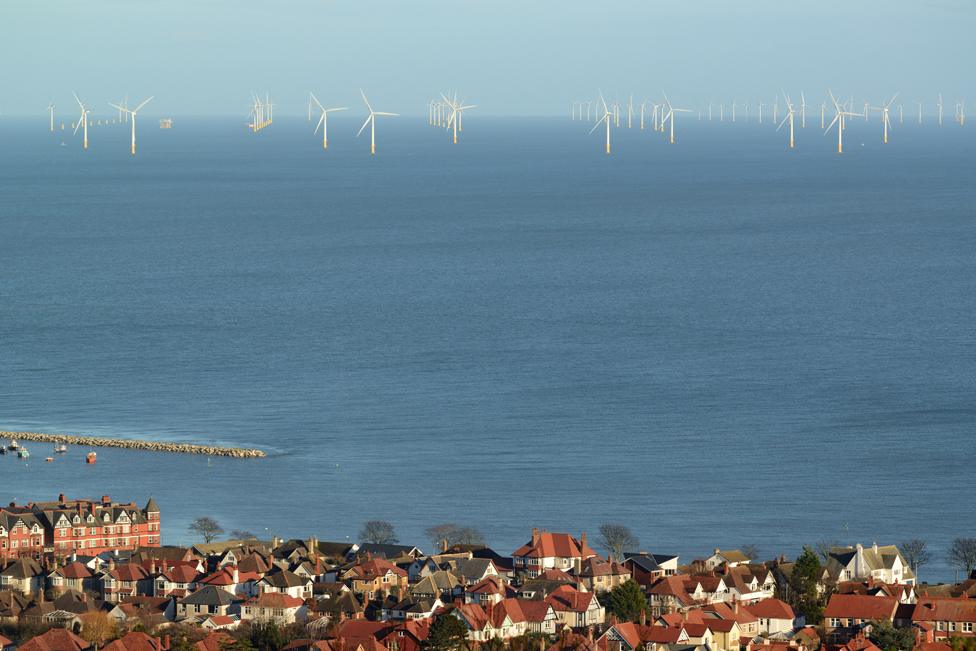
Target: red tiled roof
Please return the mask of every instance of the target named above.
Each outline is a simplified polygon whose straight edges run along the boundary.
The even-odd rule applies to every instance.
[[[138,564],[134,563],[125,563],[117,567],[109,572],[110,576],[120,581],[129,582],[133,582],[147,579],[149,576],[148,572]]]
[[[214,631],[201,640],[194,644],[194,648],[198,651],[221,651],[224,644],[234,643],[234,638],[225,632],[221,631]]]
[[[871,620],[886,620],[891,621],[899,603],[897,599],[892,597],[881,597],[851,594],[840,594],[836,593],[831,596],[828,604],[823,613],[825,618],[841,618]]]
[[[559,587],[549,594],[545,599],[553,608],[556,612],[585,612],[590,606],[595,596],[592,592],[581,592],[569,585],[564,585]]]
[[[55,571],[66,579],[83,579],[92,577],[93,575],[92,571],[83,563],[76,561],[64,566]]]
[[[66,629],[58,628],[53,628],[42,634],[34,637],[19,647],[19,650],[26,651],[81,651],[89,648],[90,646],[88,642]]]
[[[154,638],[143,632],[137,632],[133,631],[128,633],[123,637],[108,644],[102,647],[102,651],[165,651],[169,646],[164,647],[162,641],[158,638]]]
[[[296,608],[304,605],[304,600],[284,593],[270,592],[266,592],[248,601],[248,605],[254,605],[264,608],[278,608],[282,609],[289,608]]]
[[[538,558],[548,558],[552,557],[567,558],[588,558],[595,555],[594,551],[589,547],[584,538],[580,541],[567,533],[555,533],[543,531],[534,533],[533,539],[515,551],[512,556]]]
[[[758,618],[771,619],[785,619],[792,620],[796,617],[793,610],[788,604],[778,599],[772,598],[768,598],[752,604],[743,606],[743,607]]]
[[[926,596],[918,599],[911,619],[916,622],[950,621],[955,622],[976,622],[976,600],[965,597],[961,598],[943,597],[930,597]]]

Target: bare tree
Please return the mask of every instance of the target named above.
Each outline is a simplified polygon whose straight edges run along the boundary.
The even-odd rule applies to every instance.
[[[190,532],[202,537],[205,543],[211,543],[224,533],[224,529],[220,526],[216,520],[210,517],[198,517],[188,527]]]
[[[635,549],[639,544],[639,540],[626,525],[610,523],[605,523],[599,526],[599,535],[598,544],[607,551],[612,558],[619,562],[623,560],[623,554],[626,549]]]
[[[245,530],[232,530],[229,537],[233,540],[237,540],[248,541],[257,540],[257,536],[253,533],[249,531]]]
[[[363,542],[375,544],[395,544],[399,542],[394,526],[389,522],[381,520],[373,520],[365,522],[359,533],[359,539]]]
[[[741,547],[741,550],[745,557],[749,559],[752,563],[753,562],[757,561],[760,553],[759,547],[754,544],[746,544]]]
[[[831,548],[836,547],[837,543],[835,541],[823,539],[815,544],[815,551],[820,556],[822,563],[826,564],[829,561]]]
[[[947,558],[950,565],[963,572],[965,576],[964,578],[968,578],[976,567],[976,538],[957,538],[953,540],[948,551]]]
[[[446,523],[442,524],[434,525],[425,530],[425,534],[431,542],[434,548],[439,550],[445,542],[448,546],[457,545],[484,545],[484,538],[480,531],[473,527],[459,525],[455,523]]]
[[[899,547],[902,553],[916,577],[916,582],[918,575],[918,569],[931,561],[931,555],[927,548],[927,544],[925,540],[915,538],[901,543]]]
[[[79,618],[82,623],[81,637],[94,646],[99,647],[103,645],[108,641],[114,639],[118,633],[116,621],[104,611],[91,611],[81,615]]]

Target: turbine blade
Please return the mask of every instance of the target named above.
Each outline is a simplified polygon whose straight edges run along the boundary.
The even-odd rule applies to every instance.
[[[312,100],[320,109],[324,111],[325,109],[313,93],[309,93]]]
[[[154,98],[154,96],[151,96],[145,100],[134,109],[130,111],[133,113],[133,114],[137,112]]]
[[[371,112],[370,114],[367,118],[358,132],[356,137],[358,138],[366,127],[367,126],[368,126],[370,122],[373,118],[373,114]]]
[[[361,89],[360,88],[361,95],[368,109],[372,115],[373,111],[363,90]]]

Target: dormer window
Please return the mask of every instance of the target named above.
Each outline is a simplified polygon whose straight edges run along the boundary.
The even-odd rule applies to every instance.
[[[91,523],[94,522],[95,519],[93,515],[89,514],[86,519],[87,521],[87,522]]]
[[[105,523],[111,522],[111,518],[109,514],[107,512],[103,517],[103,522],[107,522]]]
[[[80,523],[80,517],[77,515],[75,515],[72,520],[73,523],[76,524]]]

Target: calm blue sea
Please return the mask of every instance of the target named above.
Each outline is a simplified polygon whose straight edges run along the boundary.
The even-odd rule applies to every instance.
[[[59,494],[159,500],[166,543],[188,543],[187,522],[201,514],[260,535],[354,539],[362,521],[378,517],[395,523],[403,541],[424,543],[422,529],[443,520],[475,525],[504,553],[526,541],[532,526],[592,534],[604,520],[628,523],[640,536],[643,549],[701,558],[713,548],[756,544],[767,558],[819,541],[895,543],[913,537],[927,538],[936,556],[921,578],[952,579],[942,551],[954,536],[976,536],[972,513],[976,420],[976,138],[971,128],[895,125],[891,145],[881,145],[880,122],[851,123],[844,157],[816,126],[798,131],[796,152],[773,127],[685,120],[672,147],[652,131],[617,130],[613,156],[601,154],[601,136],[567,119],[489,119],[470,114],[459,147],[420,118],[389,118],[378,125],[379,156],[371,159],[354,115],[331,120],[328,153],[303,119],[281,120],[257,135],[244,131],[242,119],[178,119],[168,132],[141,121],[138,157],[128,156],[126,127],[94,127],[88,153],[70,133],[47,133],[47,119],[0,120],[0,427],[263,447],[271,458],[245,461],[100,450],[98,465],[85,466],[81,448],[46,464],[47,446],[34,444],[30,463],[0,457],[0,501],[50,499]]]

